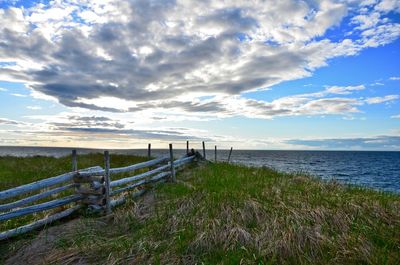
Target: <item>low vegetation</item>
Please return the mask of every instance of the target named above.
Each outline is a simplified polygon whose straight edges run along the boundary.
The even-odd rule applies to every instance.
[[[3,190],[15,187],[42,179],[59,175],[71,171],[72,167],[72,161],[70,156],[60,157],[60,158],[40,156],[28,157],[17,157],[5,156],[0,158],[0,190]],[[59,211],[59,207],[58,209],[38,213],[8,220],[5,222],[0,222],[0,232],[20,226],[42,218],[48,214]],[[104,158],[103,154],[97,153],[82,155],[78,155],[78,167],[79,169],[95,166],[104,165]],[[134,164],[148,160],[146,157],[142,157],[125,155],[111,155],[111,167],[119,167]],[[73,193],[72,189],[53,195],[50,199],[54,199],[64,197]],[[10,199],[0,201],[1,204],[17,200],[38,193],[34,192]],[[130,175],[126,173],[124,174],[113,175],[113,180]],[[48,201],[49,197],[35,202],[38,203]]]
[[[58,158],[41,156],[25,157],[0,156],[0,184],[1,190],[15,187],[24,184],[65,173],[71,171],[72,167],[72,163],[71,156],[67,156]],[[95,166],[104,166],[104,158],[103,154],[97,153],[93,153],[91,154],[78,156],[78,167],[79,169]],[[111,167],[118,167],[141,162],[148,160],[144,157],[121,155],[112,154],[111,159]]]
[[[157,185],[141,199],[130,202],[114,210],[113,219],[89,216],[47,229],[54,236],[46,243],[46,251],[34,249],[45,236],[44,232],[34,234],[28,239],[11,240],[3,244],[1,256],[10,264],[18,260],[23,262],[35,258],[44,264],[204,264],[400,264],[400,195],[341,185],[335,182],[323,182],[308,176],[284,174],[267,168],[254,168],[223,163],[196,166],[191,164],[191,169],[178,174],[178,183],[169,183]]]

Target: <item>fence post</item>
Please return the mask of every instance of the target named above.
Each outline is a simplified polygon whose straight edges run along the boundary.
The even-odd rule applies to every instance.
[[[73,172],[77,172],[78,168],[77,163],[77,151],[78,150],[74,149],[72,151],[72,170]],[[75,183],[77,184],[77,188],[78,188],[82,185],[79,183]],[[76,192],[76,189],[75,190]]]
[[[77,152],[74,148],[74,150],[72,150],[72,171],[76,171],[78,170],[77,161]]]
[[[228,157],[228,162],[229,164],[230,160],[232,152],[233,147],[231,147]]]
[[[189,141],[186,141],[186,154],[189,154]]]
[[[152,157],[151,156],[151,143],[149,143],[148,146],[148,158]]]
[[[205,143],[203,140],[202,144],[203,150],[203,158],[206,159],[206,154],[205,147]]]
[[[215,162],[217,162],[217,147],[215,144]]]
[[[109,194],[110,196],[110,171],[109,173],[110,167],[110,162],[109,151],[104,151],[105,172],[105,190],[106,208],[106,213],[107,215],[111,214],[111,208]]]
[[[169,144],[170,159],[170,163],[171,175],[172,182],[176,182],[176,179],[174,166],[173,149],[172,144]]]

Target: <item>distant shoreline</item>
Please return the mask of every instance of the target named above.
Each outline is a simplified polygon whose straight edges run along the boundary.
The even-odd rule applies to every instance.
[[[277,152],[281,151],[302,152],[400,152],[400,150],[355,150],[333,149],[234,149],[240,151],[272,151]],[[81,150],[114,150],[118,151],[119,150],[123,151],[130,150],[148,150],[145,147],[141,148],[102,148],[80,147],[74,147],[42,146],[20,146],[0,145],[0,149],[3,148],[37,148],[42,149],[49,148],[70,149],[70,150],[74,149]],[[153,148],[156,150],[168,150],[167,146],[164,148]],[[229,148],[219,148],[219,150],[224,151],[229,151]],[[185,148],[179,148],[179,146],[174,149],[181,150],[185,150]],[[213,150],[211,144],[208,150]],[[180,145],[184,146],[184,142]]]

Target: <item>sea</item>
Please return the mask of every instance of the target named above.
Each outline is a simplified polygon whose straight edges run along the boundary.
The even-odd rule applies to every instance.
[[[263,166],[270,167],[283,172],[294,173],[303,173],[315,176],[324,180],[335,180],[345,184],[356,185],[389,192],[400,193],[400,152],[378,151],[295,151],[273,150],[233,150],[231,158],[232,163],[242,164],[252,166],[261,167]],[[12,147],[0,146],[0,156],[50,156],[59,157],[71,154],[71,148],[46,147]],[[147,155],[147,149],[120,149],[116,150],[110,150],[110,154],[124,154]],[[218,150],[217,155],[217,161],[226,161],[230,150]],[[104,152],[100,149],[78,149],[77,150],[79,154],[83,154],[99,152]],[[152,149],[152,156],[157,156],[169,153],[167,149]],[[215,156],[214,150],[207,150],[206,155],[207,159],[214,160]],[[185,150],[179,149],[174,151],[174,155],[179,156],[184,154]]]

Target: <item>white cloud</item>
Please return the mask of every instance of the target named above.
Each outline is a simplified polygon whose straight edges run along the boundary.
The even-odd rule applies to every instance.
[[[400,80],[400,77],[394,76],[395,77],[391,77],[388,79],[395,81]]]
[[[396,115],[391,116],[391,118],[396,119],[400,119],[400,114]]]
[[[326,93],[336,94],[340,94],[345,95],[350,94],[354,91],[358,91],[366,89],[364,85],[359,85],[357,86],[345,86],[347,87],[334,86],[326,88]]]
[[[25,33],[28,29],[28,23],[25,18],[23,13],[23,9],[11,7],[12,8],[6,9],[0,9],[0,16],[1,20],[0,27],[0,31],[2,31],[6,29],[19,33]]]
[[[400,2],[397,0],[381,0],[375,7],[376,10],[384,12],[389,12],[391,11],[400,12]]]
[[[32,110],[39,110],[43,108],[40,106],[28,106],[25,108]]]
[[[379,12],[373,12],[366,15],[364,14],[353,17],[352,22],[359,25],[356,29],[363,30],[368,29],[374,27],[380,23],[381,21],[381,16]]]
[[[372,86],[382,86],[385,84],[380,82],[376,82],[369,85]]]
[[[385,95],[387,96],[379,97],[374,97],[368,98],[364,101],[368,104],[377,104],[387,102],[393,101],[399,99],[400,97],[399,95]]]
[[[26,97],[28,96],[23,94],[17,93],[11,93],[10,95],[17,97]]]

